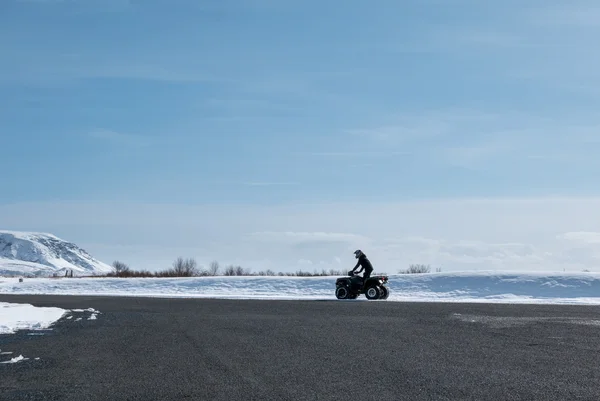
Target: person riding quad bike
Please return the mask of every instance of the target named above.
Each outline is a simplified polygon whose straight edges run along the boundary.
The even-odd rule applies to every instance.
[[[365,254],[361,250],[357,250],[354,252],[356,260],[358,259],[356,266],[352,270],[353,273],[360,273],[364,270],[363,276],[362,276],[364,284],[370,276],[374,269],[371,263]],[[360,266],[361,268],[360,270],[356,271]]]
[[[375,300],[379,299],[384,300],[388,298],[390,292],[388,286],[389,279],[387,275],[376,275],[372,277],[373,267],[366,255],[361,250],[357,250],[353,253],[358,260],[356,266],[348,272],[348,277],[341,277],[336,279],[336,286],[335,295],[337,299],[355,299],[363,293],[368,300]],[[356,274],[364,271],[362,277]]]

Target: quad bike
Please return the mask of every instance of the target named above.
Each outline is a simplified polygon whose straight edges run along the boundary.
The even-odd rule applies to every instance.
[[[355,299],[360,295],[364,293],[367,299],[372,300],[383,299],[387,299],[389,295],[389,289],[386,285],[388,282],[388,276],[382,275],[371,276],[364,282],[363,278],[351,271],[347,273],[349,277],[341,277],[336,280],[336,287],[335,294],[337,299]]]

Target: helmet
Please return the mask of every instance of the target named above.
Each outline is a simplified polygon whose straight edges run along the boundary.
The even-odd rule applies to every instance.
[[[362,251],[360,250],[356,250],[355,252],[354,250],[355,258],[357,259],[361,257],[363,255],[364,255]]]

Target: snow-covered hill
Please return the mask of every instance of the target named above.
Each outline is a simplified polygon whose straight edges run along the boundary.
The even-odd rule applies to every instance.
[[[84,250],[72,243],[61,239],[51,234],[41,233],[6,231],[0,231],[0,276],[43,276],[64,275],[66,271],[73,271],[73,275],[86,275],[103,274],[112,270],[110,266],[94,258]]]

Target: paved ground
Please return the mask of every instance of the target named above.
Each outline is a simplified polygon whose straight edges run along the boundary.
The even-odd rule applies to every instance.
[[[0,336],[0,350],[32,358],[17,364],[0,364],[0,400],[7,400],[275,400],[478,400],[599,400],[600,394],[600,307],[586,307],[474,305],[419,303],[316,301],[245,301],[0,295],[0,301],[69,308],[94,308],[102,312],[97,320],[86,320],[90,313],[75,313],[75,318],[83,316],[83,321],[61,320],[53,330],[42,336],[26,333]]]

